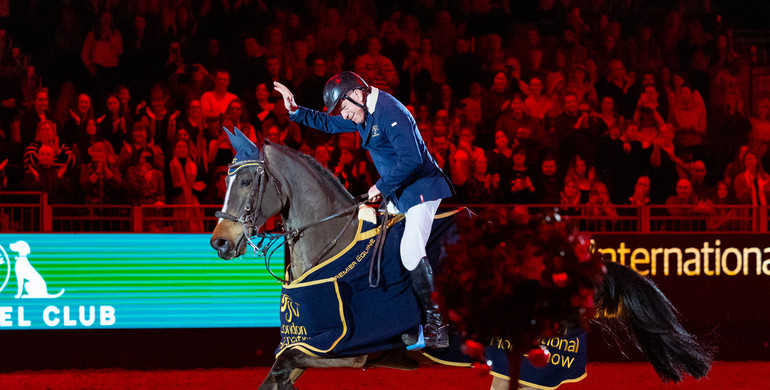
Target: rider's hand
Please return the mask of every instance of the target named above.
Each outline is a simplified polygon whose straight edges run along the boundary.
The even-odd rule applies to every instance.
[[[369,197],[368,201],[371,202],[376,202],[381,200],[382,198],[381,192],[379,190],[376,186],[377,185],[373,185],[368,191],[368,195]]]
[[[281,83],[274,81],[274,89],[279,92],[282,96],[285,107],[290,114],[292,114],[299,108],[295,101],[293,95],[289,89]]]

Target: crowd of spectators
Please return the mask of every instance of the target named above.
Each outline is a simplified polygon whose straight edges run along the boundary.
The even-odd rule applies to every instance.
[[[74,0],[57,3],[37,2],[12,7],[0,21],[0,54],[0,139],[6,190],[47,190],[52,202],[81,204],[217,204],[223,200],[223,175],[234,154],[223,128],[239,128],[257,144],[269,140],[309,153],[332,171],[353,194],[364,193],[378,177],[355,132],[332,136],[292,123],[271,84],[276,80],[290,86],[302,106],[323,110],[322,89],[328,77],[342,70],[354,70],[372,85],[393,94],[411,109],[426,145],[458,191],[451,203],[494,203],[590,205],[597,215],[617,215],[612,205],[668,204],[673,215],[707,213],[713,204],[765,205],[770,194],[770,176],[762,169],[770,155],[770,99],[762,99],[751,113],[737,84],[742,58],[733,47],[731,31],[706,1],[579,0],[503,1],[300,1],[232,0],[100,1]]]

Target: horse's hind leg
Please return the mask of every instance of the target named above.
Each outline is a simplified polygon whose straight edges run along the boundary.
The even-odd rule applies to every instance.
[[[498,377],[494,377],[491,385],[490,390],[509,390],[509,385],[510,381]]]
[[[494,377],[491,385],[490,390],[509,390],[510,381],[506,379],[498,377]],[[520,383],[516,389],[521,390],[537,390],[536,388],[527,386]]]
[[[366,361],[366,355],[346,358],[324,358],[309,356],[297,350],[289,349],[280,355],[272,367],[268,375],[260,386],[258,390],[294,390],[293,385],[304,372],[305,368],[318,368],[347,367],[354,368],[363,367]]]
[[[368,355],[366,363],[366,367],[382,367],[403,370],[414,370],[419,368],[419,362],[413,357],[426,359],[426,363],[432,362],[425,358],[418,352],[414,353],[406,350],[406,348],[395,348],[384,351]]]

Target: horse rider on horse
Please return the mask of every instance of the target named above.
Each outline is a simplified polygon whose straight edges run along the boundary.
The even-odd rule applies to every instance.
[[[361,135],[363,148],[368,150],[381,177],[368,191],[370,201],[386,200],[389,213],[405,213],[405,228],[400,246],[400,253],[403,266],[410,271],[411,281],[425,316],[424,337],[426,346],[440,348],[449,347],[448,326],[443,322],[437,306],[431,298],[434,287],[434,275],[426,254],[426,244],[430,234],[433,220],[441,200],[454,194],[454,188],[428,151],[413,117],[403,104],[391,95],[367,84],[362,78],[353,72],[344,71],[332,77],[324,86],[323,98],[328,114],[298,106],[290,90],[279,82],[274,82],[274,88],[281,94],[292,121],[332,134],[357,131]],[[406,334],[401,337],[407,345],[418,344],[418,335]]]

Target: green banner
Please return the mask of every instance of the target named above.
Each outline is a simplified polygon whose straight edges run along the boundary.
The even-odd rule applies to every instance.
[[[209,234],[0,234],[0,316],[0,329],[172,328],[249,327],[277,327],[281,284],[270,276],[265,267],[263,258],[258,258],[250,251],[240,258],[228,261],[221,260],[209,245]],[[278,276],[283,274],[284,252],[280,247],[271,258],[271,268]]]

